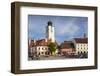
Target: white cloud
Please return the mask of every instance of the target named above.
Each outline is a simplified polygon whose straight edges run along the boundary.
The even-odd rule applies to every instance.
[[[57,30],[57,34],[62,35],[67,35],[65,34],[69,35],[68,34],[72,36],[78,31],[79,31],[80,27],[79,29],[79,25],[78,27],[75,23],[76,20],[72,20],[68,21],[68,23],[60,26],[58,26],[56,32]]]

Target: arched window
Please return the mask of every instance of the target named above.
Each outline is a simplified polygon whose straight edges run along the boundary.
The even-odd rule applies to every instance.
[[[44,53],[43,51],[42,54]]]
[[[38,49],[40,50],[40,46]]]
[[[39,54],[37,55],[40,55],[40,51]]]
[[[79,54],[80,54],[79,50],[78,53]]]
[[[47,50],[47,48],[44,49]]]

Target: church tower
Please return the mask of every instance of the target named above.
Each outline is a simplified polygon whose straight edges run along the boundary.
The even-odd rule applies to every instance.
[[[48,21],[46,29],[46,38],[49,40],[51,40],[51,42],[55,42],[55,31],[54,26],[53,26],[51,21]]]

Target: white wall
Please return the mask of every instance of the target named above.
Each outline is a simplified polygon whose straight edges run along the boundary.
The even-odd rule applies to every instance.
[[[88,50],[88,44],[83,44],[85,43],[81,44],[83,43],[77,43],[76,46],[76,53],[80,52],[84,53],[84,51],[87,52]]]
[[[11,53],[11,42],[10,37],[11,39],[10,35],[11,37],[11,25],[10,20],[11,22],[10,7],[11,9],[10,4],[12,1],[16,1],[14,0],[1,0],[0,3],[0,76],[15,76],[17,75],[15,75],[11,73],[10,72],[10,65],[11,55],[10,57]],[[99,68],[98,70],[89,70],[73,71],[58,72],[46,73],[30,74],[22,74],[17,76],[54,76],[56,75],[57,76],[57,75],[60,76],[83,76],[81,75],[86,76],[99,76],[100,72],[99,70],[100,70],[100,58],[99,60]],[[82,5],[98,6],[99,7],[99,11],[98,16],[99,16],[98,21],[100,21],[100,0],[34,0],[30,0],[30,2],[33,1],[32,2],[47,3],[66,4]],[[29,1],[29,0],[16,0],[19,1]],[[100,47],[99,49],[98,54],[99,52],[99,59],[100,57]],[[98,42],[100,42],[100,34],[99,35],[99,37],[98,40],[99,38]],[[98,26],[99,30],[100,28],[99,24]],[[99,31],[98,33],[100,33],[100,30]],[[100,24],[100,22],[97,23]],[[98,45],[100,46],[100,44]]]

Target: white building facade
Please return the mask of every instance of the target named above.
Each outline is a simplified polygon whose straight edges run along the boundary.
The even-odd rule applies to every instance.
[[[87,53],[88,51],[88,39],[86,38],[77,38],[73,40],[73,41],[75,48],[76,54],[83,53]]]
[[[49,41],[46,40],[48,39],[43,39],[39,40],[35,40],[37,41],[32,40],[30,45],[29,52],[31,56],[45,56],[49,54],[50,52],[48,48]]]
[[[49,51],[47,46],[34,46],[33,48],[32,46],[32,50],[34,54],[35,55],[39,56],[43,56],[47,54],[48,54]]]

